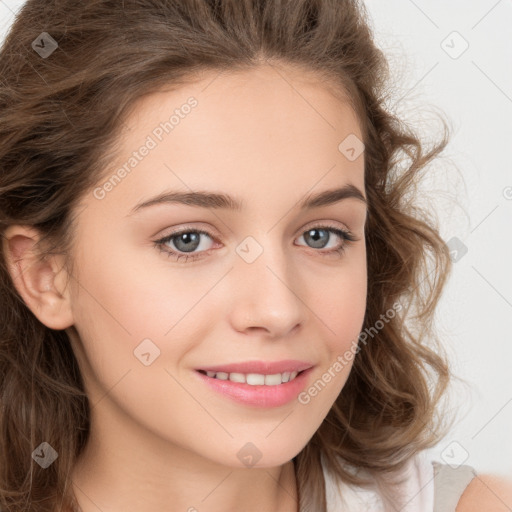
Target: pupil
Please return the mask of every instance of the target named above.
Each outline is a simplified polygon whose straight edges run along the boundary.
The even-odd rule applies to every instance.
[[[311,229],[305,237],[310,239],[310,243],[312,240],[314,248],[322,248],[327,242],[327,231],[322,229],[318,229],[314,228],[316,229]],[[322,237],[322,233],[324,234],[323,238],[325,239],[323,245],[322,242],[318,242]],[[310,233],[314,233],[311,236]]]
[[[188,250],[192,251],[196,249],[199,244],[199,239],[200,235],[197,233],[182,233],[177,239],[175,243],[178,249],[185,252]],[[184,246],[179,246],[184,242]],[[191,241],[193,246],[190,246]]]

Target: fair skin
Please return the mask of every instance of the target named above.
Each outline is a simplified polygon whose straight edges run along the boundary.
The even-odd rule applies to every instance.
[[[239,361],[297,359],[314,364],[305,389],[318,380],[341,354],[351,348],[361,330],[366,302],[365,202],[355,197],[303,211],[296,205],[309,195],[350,185],[364,193],[364,154],[351,162],[337,148],[350,133],[362,138],[358,120],[349,103],[334,95],[312,76],[288,68],[264,66],[250,72],[207,74],[184,88],[152,95],[139,102],[127,121],[118,159],[111,168],[119,169],[162,121],[194,95],[199,104],[101,200],[90,193],[81,201],[73,252],[76,273],[68,281],[60,254],[39,262],[32,250],[39,233],[27,226],[11,226],[4,235],[16,287],[38,319],[52,329],[66,329],[78,360],[92,408],[90,440],[71,477],[82,512],[183,511],[219,512],[224,510],[297,512],[297,491],[291,458],[298,454],[319,427],[345,383],[351,368],[350,362],[307,405],[296,401],[276,407],[261,408],[240,404],[207,388],[197,377],[195,368]],[[137,204],[167,191],[214,191],[234,196],[244,202],[240,212],[178,204],[158,204],[130,213]],[[208,230],[193,253],[203,255],[195,261],[175,260],[154,246],[155,241],[184,228]],[[325,225],[348,231],[358,240],[348,243],[333,232],[321,231],[325,248],[316,247],[306,233]],[[148,337],[161,353],[148,367],[134,356],[134,349]],[[262,455],[256,464],[248,468],[236,455],[250,441]],[[240,256],[239,247],[264,250],[251,264]],[[162,249],[186,254],[176,238]],[[240,244],[250,235],[259,246]],[[473,511],[461,502],[457,511]],[[326,252],[344,245],[341,254]]]
[[[484,510],[486,512],[508,512],[512,511],[512,480],[496,475],[477,475],[469,484],[462,495],[456,508],[456,512],[480,512]]]
[[[362,138],[355,112],[309,76],[266,66],[249,73],[209,75],[182,89],[155,94],[142,101],[127,121],[119,159],[112,168],[117,169],[173,111],[194,95],[199,104],[101,201],[90,192],[81,202],[73,254],[76,272],[67,287],[56,256],[51,269],[40,267],[39,296],[32,288],[24,296],[40,320],[51,328],[68,329],[93,408],[90,443],[71,477],[83,512],[130,512],[190,510],[217,512],[228,510],[297,512],[297,493],[292,461],[319,427],[345,383],[352,364],[346,365],[308,405],[297,402],[264,409],[236,403],[212,390],[197,378],[196,367],[243,361],[298,359],[315,365],[305,388],[315,382],[351,345],[361,331],[366,303],[365,201],[351,196],[332,204],[301,211],[297,203],[312,195],[352,184],[364,195],[364,157],[349,161],[337,147],[351,132]],[[240,212],[178,204],[158,204],[130,214],[136,205],[168,190],[221,192],[244,201]],[[154,246],[154,241],[183,228],[207,230],[195,252],[204,254],[196,261],[175,260]],[[134,357],[133,350],[147,337],[158,346],[161,355],[148,367]],[[326,224],[352,233],[358,240],[348,244],[332,231],[322,232],[317,247],[307,233]],[[249,235],[264,251],[249,264],[236,250]],[[253,467],[247,467],[236,455],[250,441],[263,455]],[[168,250],[184,250],[176,239],[166,245]],[[14,242],[18,228],[12,228],[6,236]],[[35,267],[22,274],[22,280],[37,272]],[[343,255],[331,252],[344,245]]]

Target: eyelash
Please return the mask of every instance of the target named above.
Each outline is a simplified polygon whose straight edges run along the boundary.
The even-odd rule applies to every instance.
[[[159,249],[162,252],[166,253],[168,257],[173,257],[177,262],[181,257],[185,256],[185,262],[189,260],[195,261],[203,257],[203,255],[208,251],[203,251],[195,254],[193,253],[188,254],[170,250],[166,244],[174,238],[186,233],[194,233],[208,235],[212,240],[216,240],[209,232],[199,229],[184,229],[170,234],[158,240],[154,241],[155,247]],[[303,232],[303,234],[309,231],[316,230],[325,230],[339,236],[343,240],[343,244],[340,247],[326,251],[316,250],[327,256],[337,254],[341,255],[345,250],[347,245],[358,240],[350,231],[341,229],[337,227],[326,225],[318,225],[310,228]],[[315,250],[313,247],[309,249]]]

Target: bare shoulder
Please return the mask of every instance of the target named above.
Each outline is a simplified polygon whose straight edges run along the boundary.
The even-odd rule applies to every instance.
[[[469,484],[462,495],[456,508],[456,512],[480,512],[484,510],[487,512],[508,512],[512,511],[512,480],[500,476],[492,475],[477,475]]]

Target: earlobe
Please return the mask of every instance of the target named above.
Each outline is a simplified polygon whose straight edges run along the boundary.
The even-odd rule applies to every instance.
[[[45,257],[38,251],[37,243],[43,238],[39,231],[29,226],[12,225],[5,230],[2,241],[5,260],[14,285],[23,300],[32,312],[43,324],[52,329],[59,330],[65,329],[74,324],[69,293],[66,285],[68,277],[64,265],[64,256],[59,254],[52,254]]]

